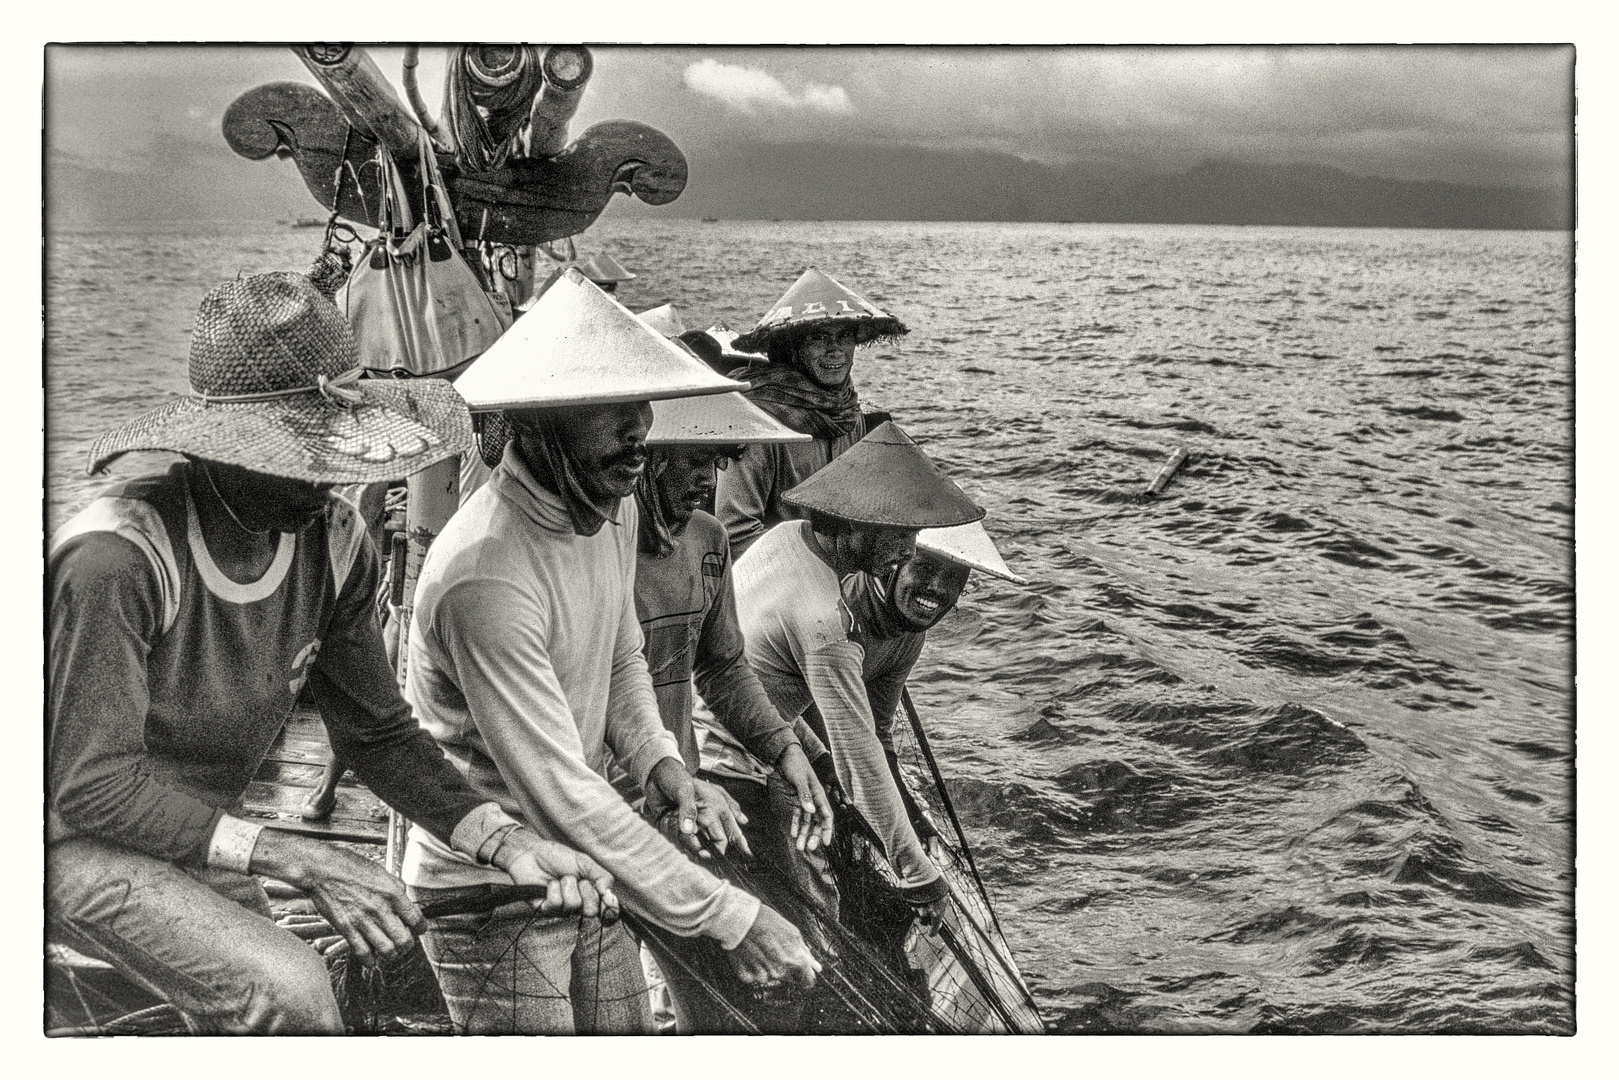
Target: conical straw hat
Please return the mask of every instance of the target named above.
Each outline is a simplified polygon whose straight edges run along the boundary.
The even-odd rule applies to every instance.
[[[762,317],[753,329],[733,340],[733,347],[740,351],[765,351],[773,338],[788,334],[799,335],[816,325],[830,322],[848,324],[857,328],[859,344],[866,344],[879,338],[896,337],[909,332],[904,324],[820,270],[812,267],[808,269]]]
[[[1021,585],[1027,585],[1028,581],[1008,569],[993,540],[980,521],[952,527],[923,529],[918,533],[915,543],[917,549]]]
[[[859,524],[921,529],[961,525],[982,519],[985,514],[891,421],[886,421],[809,478],[784,494],[785,501],[804,511],[812,511]]]
[[[597,283],[626,281],[636,278],[638,275],[626,269],[605,252],[599,252],[583,262],[575,265],[585,277]]]
[[[731,445],[749,443],[811,442],[813,436],[790,429],[737,392],[713,395],[659,401],[653,404],[653,422],[646,439],[648,445],[694,444]]]
[[[682,347],[666,339],[573,268],[568,269],[540,298],[533,307],[464,371],[455,386],[473,412],[655,400],[742,390],[748,386],[717,374]]]
[[[672,303],[637,313],[639,317],[656,331],[668,338],[677,338],[686,333],[687,329]]]
[[[188,372],[191,393],[97,438],[90,451],[89,472],[96,473],[126,452],[165,449],[270,475],[319,483],[365,483],[401,478],[472,448],[471,418],[452,386],[442,379],[362,380],[358,348],[345,315],[301,274],[269,273],[242,278],[216,287],[202,300],[192,332]]]

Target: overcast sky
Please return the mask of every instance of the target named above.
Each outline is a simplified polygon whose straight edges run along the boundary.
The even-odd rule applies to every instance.
[[[1262,163],[1323,163],[1367,175],[1486,184],[1558,185],[1569,171],[1571,50],[1537,47],[1223,47],[1189,48],[602,48],[574,130],[608,118],[638,119],[665,130],[692,159],[736,141],[840,141],[1002,151],[1042,161],[1184,169],[1212,156]],[[254,85],[280,79],[314,82],[286,47],[74,47],[53,48],[47,58],[47,146],[85,164],[137,176],[172,176],[177,168],[203,170],[225,185],[243,174],[232,163],[261,170],[276,166],[235,160],[220,136],[220,117],[231,100]],[[437,108],[441,99],[444,49],[424,47],[420,71],[424,97]],[[372,49],[381,68],[398,83],[402,49]]]

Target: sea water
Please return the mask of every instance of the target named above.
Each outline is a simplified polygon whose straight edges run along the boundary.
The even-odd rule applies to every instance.
[[[1023,588],[979,575],[957,609],[933,632],[912,677],[913,692],[1010,941],[1041,1005],[1058,1031],[1569,1032],[1572,1028],[1572,244],[1565,233],[1046,224],[698,222],[614,219],[611,213],[580,240],[581,254],[605,249],[638,274],[618,295],[634,311],[672,301],[688,326],[750,327],[807,265],[819,266],[907,322],[906,338],[861,352],[853,372],[865,407],[886,409],[977,502]],[[237,274],[308,267],[320,232],[249,223],[52,234],[47,243],[48,530],[110,481],[82,475],[94,435],[182,392],[190,321],[205,290]],[[1159,498],[1137,498],[1171,452],[1184,446],[1191,459]],[[116,465],[113,480],[163,463],[143,456]]]

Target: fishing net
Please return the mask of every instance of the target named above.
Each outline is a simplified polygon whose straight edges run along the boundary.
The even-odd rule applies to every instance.
[[[929,852],[947,882],[950,900],[936,921],[924,921],[902,897],[898,881],[881,848],[851,805],[837,807],[838,830],[828,857],[839,892],[838,918],[832,919],[819,902],[799,889],[785,870],[762,859],[747,861],[717,854],[706,865],[767,902],[798,928],[824,967],[813,990],[795,999],[761,996],[738,983],[716,944],[662,934],[654,927],[638,927],[671,985],[682,1032],[745,1031],[819,1033],[1040,1033],[1044,1023],[1001,932],[927,743],[906,701],[911,727],[896,723],[893,741],[897,771],[916,808]]]
[[[903,947],[912,964],[926,973],[934,1008],[965,1030],[1002,1033],[1040,1033],[1045,1026],[996,919],[987,889],[977,870],[927,741],[906,695],[904,703],[911,722],[893,724],[893,749],[904,787],[919,806],[925,822],[926,848],[947,884],[951,901],[946,915],[934,926],[913,925]],[[860,858],[880,880],[894,880],[880,849],[866,842]]]

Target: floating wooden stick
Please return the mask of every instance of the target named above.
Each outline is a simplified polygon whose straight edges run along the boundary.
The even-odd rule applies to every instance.
[[[1144,496],[1156,496],[1166,487],[1181,467],[1189,459],[1189,452],[1184,448],[1177,448],[1162,467],[1143,493]]]

